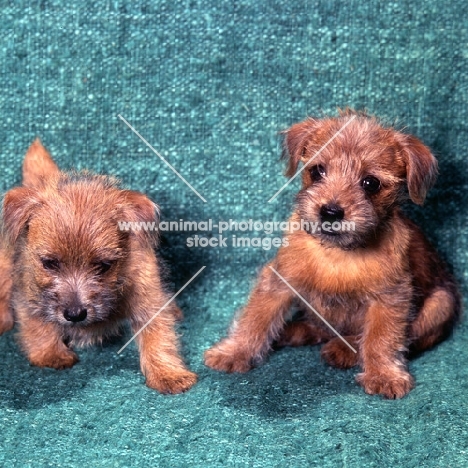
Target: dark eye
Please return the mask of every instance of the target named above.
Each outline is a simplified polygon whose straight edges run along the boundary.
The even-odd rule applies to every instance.
[[[52,258],[40,258],[41,262],[44,269],[49,270],[56,271],[60,269],[60,263],[58,259]]]
[[[313,166],[312,166],[309,172],[313,181],[317,181],[321,179],[326,175],[325,168],[321,165],[315,165]]]
[[[111,261],[106,261],[108,260],[104,261],[98,262],[95,264],[95,269],[97,273],[102,275],[103,274],[107,272],[111,267],[113,264],[113,262]]]
[[[363,179],[362,178],[361,184],[364,190],[369,194],[373,194],[379,191],[381,187],[381,185],[380,180],[373,176],[368,176]]]

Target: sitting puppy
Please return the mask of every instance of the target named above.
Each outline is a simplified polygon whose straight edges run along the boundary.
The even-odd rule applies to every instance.
[[[158,263],[154,251],[155,239],[152,233],[147,231],[130,232],[119,229],[119,222],[155,222],[157,218],[157,206],[141,193],[120,189],[115,179],[86,172],[76,173],[61,172],[40,142],[36,140],[26,154],[23,166],[23,186],[10,190],[4,198],[3,213],[4,230],[10,246],[11,256],[3,254],[0,262],[3,272],[0,284],[0,332],[12,327],[11,313],[5,303],[10,293],[9,270],[12,276],[11,305],[15,319],[19,324],[19,341],[31,364],[59,369],[72,367],[79,359],[70,346],[91,344],[118,333],[123,321],[128,320],[135,334],[153,317],[170,298],[161,281]],[[196,375],[186,368],[179,354],[174,322],[183,315],[173,301],[138,335],[141,367],[148,386],[164,393],[178,393],[188,390],[196,381]]]
[[[205,364],[214,369],[227,372],[245,372],[262,360],[273,345],[290,346],[325,343],[320,354],[328,364],[341,368],[349,368],[359,364],[363,370],[356,378],[367,393],[400,399],[415,385],[405,363],[406,353],[426,350],[447,337],[461,312],[460,297],[454,281],[435,251],[417,227],[401,213],[399,207],[407,190],[412,201],[420,205],[436,179],[437,163],[429,149],[416,138],[381,126],[376,119],[348,109],[336,118],[310,119],[292,126],[285,134],[285,154],[289,160],[287,175],[293,176],[301,160],[305,165],[302,175],[302,186],[291,221],[302,222],[306,228],[286,233],[288,245],[279,249],[276,258],[262,270],[248,303],[238,316],[228,336],[205,353]],[[299,293],[309,305],[300,320],[286,322],[287,313]],[[310,309],[316,310],[328,323],[324,324]],[[341,337],[334,334],[328,325],[332,326]]]

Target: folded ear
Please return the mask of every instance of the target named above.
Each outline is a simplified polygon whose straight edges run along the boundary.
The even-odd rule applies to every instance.
[[[402,155],[406,168],[406,175],[408,190],[411,200],[418,205],[423,205],[427,193],[434,184],[436,180],[438,171],[438,163],[428,147],[423,144],[419,139],[411,135],[405,135],[400,133],[398,136],[400,144],[402,148]]]
[[[37,192],[33,189],[25,187],[17,187],[7,192],[3,201],[3,224],[5,232],[10,242],[14,243],[26,228],[31,217],[36,208],[40,207],[40,202],[37,196]]]
[[[157,227],[159,219],[159,207],[146,196],[140,192],[129,190],[124,190],[121,192],[124,199],[123,207],[125,219],[124,222],[131,223],[131,232],[138,240],[141,245],[145,246],[149,245],[156,246],[158,238],[158,234]]]
[[[38,138],[30,146],[25,156],[22,169],[23,175],[23,186],[33,188],[43,186],[48,178],[59,173],[59,169],[46,149]]]
[[[285,173],[287,177],[291,177],[295,174],[300,161],[304,155],[307,147],[307,143],[311,140],[317,130],[319,125],[319,121],[311,118],[309,118],[304,121],[293,125],[287,130],[282,133],[286,136],[284,137],[282,159],[286,159],[288,162],[287,168]]]

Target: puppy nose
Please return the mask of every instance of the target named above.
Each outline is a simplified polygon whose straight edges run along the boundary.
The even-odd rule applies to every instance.
[[[344,217],[344,211],[339,205],[335,204],[329,204],[327,205],[322,205],[320,211],[320,215],[322,222],[330,222],[332,223],[336,221],[341,221]]]
[[[79,322],[85,320],[87,316],[87,309],[85,308],[79,307],[75,307],[73,308],[69,308],[64,310],[63,315],[66,320],[72,322]]]

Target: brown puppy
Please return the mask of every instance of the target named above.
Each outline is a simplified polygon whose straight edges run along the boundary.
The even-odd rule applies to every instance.
[[[460,297],[455,283],[436,253],[416,226],[401,214],[399,206],[407,190],[412,201],[420,205],[436,178],[437,164],[429,149],[414,137],[380,125],[376,119],[348,110],[336,118],[310,119],[292,126],[286,133],[285,153],[289,160],[287,175],[293,176],[301,160],[306,166],[302,173],[302,186],[291,221],[305,221],[303,229],[286,233],[288,245],[280,249],[275,259],[263,269],[249,301],[236,320],[228,336],[205,353],[205,364],[214,369],[229,372],[245,372],[264,358],[273,344],[281,346],[326,343],[321,350],[322,359],[334,367],[349,368],[359,364],[363,370],[356,378],[368,394],[381,394],[388,398],[401,398],[415,385],[405,363],[406,351],[421,352],[448,336],[461,311]],[[287,313],[297,296],[276,273],[278,273],[338,331],[357,353],[339,338],[307,307],[300,320],[286,322]]]
[[[23,167],[23,187],[14,188],[6,194],[3,206],[3,223],[13,257],[11,303],[15,318],[19,324],[19,341],[31,363],[38,366],[60,369],[71,367],[79,360],[71,346],[92,344],[117,333],[125,320],[130,322],[133,332],[140,330],[170,298],[160,279],[160,269],[154,252],[155,236],[147,231],[132,232],[119,229],[119,222],[155,222],[157,218],[157,206],[141,193],[120,189],[115,179],[86,172],[78,173],[62,173],[40,142],[36,140],[27,152]],[[164,393],[178,393],[189,389],[196,381],[196,375],[186,368],[178,352],[178,342],[174,327],[176,319],[183,315],[173,301],[138,336],[141,367],[148,386]],[[3,287],[0,281],[0,312],[4,331],[12,326],[12,318],[7,306],[9,291],[7,281]],[[9,256],[5,254],[5,262],[1,262],[4,272],[8,270]]]

